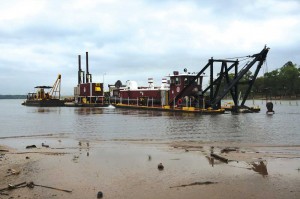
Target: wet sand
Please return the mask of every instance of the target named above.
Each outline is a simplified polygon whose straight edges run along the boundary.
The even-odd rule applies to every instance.
[[[261,146],[227,143],[208,143],[190,142],[156,143],[151,141],[139,140],[97,141],[73,140],[67,137],[50,136],[46,137],[29,137],[0,139],[0,189],[9,185],[32,181],[36,184],[73,191],[71,193],[37,186],[31,189],[27,187],[0,192],[0,198],[96,198],[99,191],[103,192],[103,198],[117,198],[130,199],[134,198],[145,199],[159,198],[165,199],[224,198],[300,198],[300,146]],[[160,171],[157,167],[160,162],[164,165],[164,169]],[[211,156],[211,152],[224,159],[222,160]],[[37,148],[25,149],[29,145],[36,145]],[[48,148],[41,145],[43,143],[50,146]]]

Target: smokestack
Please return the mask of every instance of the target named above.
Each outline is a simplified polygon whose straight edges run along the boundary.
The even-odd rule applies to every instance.
[[[81,80],[82,80],[81,75],[81,71],[82,73],[81,68],[81,57],[82,56],[78,55],[78,68],[79,66],[78,73],[78,85],[82,83]]]
[[[88,52],[86,52],[86,83],[89,83],[90,81],[89,74],[88,61]]]

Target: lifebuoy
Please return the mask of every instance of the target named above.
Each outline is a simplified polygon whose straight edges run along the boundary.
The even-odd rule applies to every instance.
[[[178,101],[178,105],[180,105],[182,103],[182,99],[180,98]]]

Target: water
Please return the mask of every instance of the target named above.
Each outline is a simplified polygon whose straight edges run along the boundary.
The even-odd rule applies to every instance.
[[[93,140],[141,140],[160,142],[185,141],[222,142],[227,142],[257,144],[292,145],[299,145],[300,141],[300,124],[299,120],[300,112],[299,101],[277,101],[274,105],[275,114],[271,116],[266,115],[265,102],[260,100],[255,101],[255,104],[260,106],[262,110],[260,113],[244,114],[198,115],[187,113],[174,113],[150,111],[138,110],[130,110],[110,108],[90,108],[68,107],[52,107],[48,108],[28,107],[21,105],[22,100],[0,100],[0,108],[1,112],[0,121],[1,126],[0,131],[0,137],[22,136],[52,134],[65,134],[69,137],[76,139]]]

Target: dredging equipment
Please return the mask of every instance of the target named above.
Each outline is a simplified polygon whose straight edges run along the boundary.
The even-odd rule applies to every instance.
[[[36,92],[34,92],[28,93],[26,101],[25,101],[21,104],[27,106],[48,107],[53,107],[64,106],[64,101],[60,99],[61,77],[61,75],[59,74],[53,86],[35,86]],[[48,93],[47,90],[50,89],[50,90]]]
[[[243,66],[241,70],[238,69],[239,65],[239,60],[227,59],[215,59],[211,58],[208,62],[202,69],[186,87],[180,91],[174,99],[169,102],[170,106],[175,101],[176,104],[180,98],[185,95],[197,80],[197,78],[202,76],[208,68],[210,74],[209,85],[202,91],[201,96],[205,96],[208,92],[208,96],[206,99],[206,105],[214,109],[221,108],[221,101],[229,92],[234,104],[231,108],[231,111],[236,112],[241,112],[245,110],[248,112],[256,112],[253,108],[246,106],[245,103],[250,93],[259,72],[262,66],[266,59],[269,49],[266,45],[260,53],[254,54],[249,56],[241,57],[239,58],[246,58],[250,60]],[[243,78],[256,63],[256,68],[254,73],[251,77],[247,82],[243,82]],[[240,94],[239,85],[242,84],[246,85],[245,91],[241,99],[241,103],[239,103],[239,92]],[[214,79],[214,70],[217,64],[221,64],[220,70],[218,73],[218,77]],[[234,72],[230,74],[231,70]]]
[[[187,112],[206,113],[224,113],[224,110],[221,106],[221,100],[229,93],[234,103],[229,107],[232,112],[240,113],[257,112],[261,109],[255,107],[247,107],[245,103],[249,95],[260,70],[266,59],[269,49],[266,45],[260,53],[242,57],[244,62],[247,58],[248,62],[239,70],[239,60],[235,58],[229,59],[209,59],[207,64],[201,69],[199,73],[192,73],[184,69],[184,73],[180,73],[175,70],[172,75],[168,75],[169,79],[162,81],[161,87],[155,87],[152,78],[148,79],[149,87],[140,87],[133,81],[127,81],[125,85],[120,84],[110,85],[110,100],[116,107],[125,108],[144,109]],[[209,73],[209,83],[206,88],[202,89],[202,83],[205,72]],[[253,66],[256,66],[254,74],[249,78],[244,78]],[[241,96],[240,84],[244,85],[243,95]],[[220,70],[216,71],[217,65],[221,65]],[[218,74],[215,79],[214,74]]]

